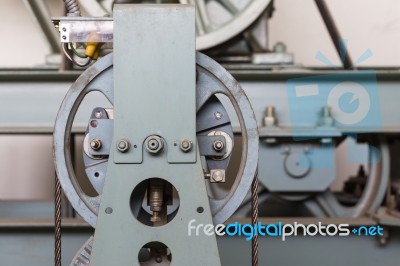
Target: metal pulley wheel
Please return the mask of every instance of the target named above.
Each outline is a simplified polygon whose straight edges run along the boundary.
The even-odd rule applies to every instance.
[[[196,87],[197,133],[198,138],[202,136],[223,136],[227,141],[225,154],[219,158],[211,157],[205,157],[206,164],[205,169],[226,169],[232,149],[233,132],[228,114],[218,99],[217,95],[223,95],[227,97],[233,106],[240,124],[243,139],[241,147],[242,152],[240,165],[232,186],[223,198],[210,198],[210,205],[213,217],[214,223],[222,223],[231,216],[240,205],[248,192],[257,169],[258,153],[258,138],[257,123],[250,103],[243,90],[234,78],[223,68],[210,58],[197,52],[196,61],[197,78]],[[83,154],[89,179],[100,195],[93,197],[89,196],[84,193],[78,181],[73,167],[70,149],[71,132],[74,118],[82,101],[88,93],[96,91],[101,92],[113,105],[113,55],[109,54],[95,63],[84,72],[72,86],[64,99],[57,117],[54,132],[54,150],[56,166],[56,172],[64,192],[73,207],[86,222],[95,228],[103,181],[108,160],[108,156],[102,156],[91,158],[87,157],[87,151],[83,147]],[[90,252],[90,240],[79,251],[73,265],[86,265],[83,258]],[[106,109],[96,108],[91,116],[97,118],[102,117],[108,119],[112,118],[112,112]],[[84,141],[84,146],[88,144],[91,148],[96,149],[100,143]],[[92,126],[93,119],[91,119],[88,126]],[[96,178],[90,178],[91,173]],[[209,118],[214,116],[214,120]]]
[[[91,16],[104,16],[109,15],[112,11],[113,3],[171,3],[192,4],[196,6],[196,31],[197,35],[196,42],[196,50],[205,50],[221,44],[233,38],[247,29],[252,23],[256,21],[269,5],[273,1],[269,0],[79,0],[80,6]]]
[[[377,211],[383,201],[387,191],[388,185],[390,181],[390,154],[388,142],[383,138],[379,138],[367,144],[374,146],[369,146],[369,174],[366,181],[365,187],[361,196],[357,203],[351,207],[347,207],[341,204],[331,190],[320,193],[310,198],[304,202],[305,206],[316,216],[337,217],[351,217],[356,218]]]
[[[369,160],[368,175],[363,193],[355,205],[350,207],[342,205],[334,193],[329,188],[325,191],[311,194],[298,192],[296,193],[272,193],[264,188],[259,190],[259,201],[261,206],[271,206],[271,200],[290,203],[301,204],[315,217],[350,217],[354,218],[361,217],[370,213],[376,212],[384,200],[390,180],[390,154],[388,142],[383,136],[368,142],[369,146]],[[235,217],[249,216],[251,209],[251,198],[246,198],[241,206],[235,214]],[[261,176],[260,183],[262,184],[264,179]],[[270,211],[266,207],[264,211]]]

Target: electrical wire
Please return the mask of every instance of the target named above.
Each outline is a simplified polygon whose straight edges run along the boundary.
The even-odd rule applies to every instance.
[[[68,47],[68,43],[64,43],[62,46],[63,51],[65,55],[71,62],[77,66],[81,67],[85,67],[89,65],[90,64],[92,60],[90,58],[84,63],[83,64],[78,62],[74,59],[72,53],[71,55],[71,51]]]
[[[88,58],[88,56],[84,54],[79,53],[72,43],[71,42],[70,46],[73,53],[77,56],[84,59],[87,58]]]

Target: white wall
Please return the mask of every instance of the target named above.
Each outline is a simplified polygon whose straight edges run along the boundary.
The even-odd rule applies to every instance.
[[[362,65],[365,66],[400,66],[400,1],[396,0],[328,0],[327,2],[343,38],[349,41],[348,46],[350,54],[354,62],[367,49],[371,49],[374,55]],[[272,44],[278,41],[282,41],[287,44],[289,50],[294,52],[296,62],[311,65],[321,66],[325,65],[315,59],[315,54],[319,51],[327,56],[334,63],[338,65],[340,64],[339,58],[335,50],[321,17],[313,0],[275,0],[276,11],[270,24],[271,40]]]
[[[28,10],[22,0],[0,0],[1,5],[0,10],[0,68],[9,67],[30,67],[44,64],[46,55],[49,54],[50,50],[46,40],[35,21],[30,15]],[[62,0],[47,0],[49,7],[54,15],[60,15]]]

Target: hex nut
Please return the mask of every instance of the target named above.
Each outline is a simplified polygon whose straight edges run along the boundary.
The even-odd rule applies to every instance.
[[[185,153],[190,151],[191,150],[193,145],[192,146],[192,141],[188,140],[189,139],[185,139],[181,141],[180,145],[180,149],[184,152],[185,152]]]
[[[146,148],[149,153],[156,154],[160,152],[164,147],[163,141],[161,137],[154,135],[153,136],[149,136],[146,140]]]
[[[95,117],[98,119],[100,119],[102,116],[103,115],[101,111],[96,111],[95,113]]]
[[[214,183],[226,182],[225,181],[225,171],[221,169],[216,169],[218,170],[211,170],[211,179],[210,181]]]
[[[215,151],[222,151],[224,149],[224,145],[225,146],[223,141],[219,140],[218,140],[213,143],[213,147]]]
[[[275,108],[274,106],[267,106],[266,111],[266,115],[263,120],[264,124],[264,126],[269,127],[273,127],[277,125],[277,120]]]
[[[101,149],[102,145],[102,143],[100,139],[93,139],[92,141],[91,139],[90,146],[91,148],[96,151]]]
[[[217,120],[220,120],[223,116],[224,115],[220,112],[216,112],[215,111],[214,116]]]
[[[122,139],[118,141],[117,146],[118,151],[122,152],[123,153],[127,152],[129,150],[130,146],[130,144],[128,140],[126,139]]]

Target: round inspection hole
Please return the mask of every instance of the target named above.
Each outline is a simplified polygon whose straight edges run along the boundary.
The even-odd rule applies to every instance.
[[[99,172],[95,172],[94,175],[95,177],[99,177],[100,175],[100,173]]]
[[[170,249],[164,244],[160,242],[154,241],[155,242],[150,242],[144,245],[141,249],[138,254],[138,259],[139,265],[170,265],[172,260],[172,255]]]
[[[198,213],[203,213],[204,212],[204,208],[202,207],[198,207],[197,210]]]
[[[172,221],[176,215],[179,209],[179,196],[177,191],[171,183],[161,178],[150,178],[139,183],[134,189],[130,198],[130,205],[133,216],[140,222],[145,225],[155,227],[162,226]]]

